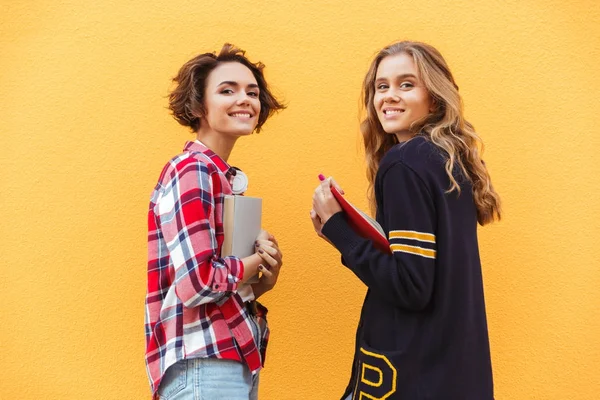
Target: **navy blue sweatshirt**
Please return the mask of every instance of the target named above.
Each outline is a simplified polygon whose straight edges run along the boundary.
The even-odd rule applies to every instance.
[[[377,208],[376,218],[388,236],[392,254],[386,254],[376,249],[371,241],[356,234],[347,222],[342,212],[335,214],[324,225],[322,232],[342,254],[343,262],[368,288],[357,331],[355,353],[350,383],[343,397],[353,393],[352,399],[427,400],[493,400],[493,386],[481,267],[477,239],[477,216],[470,182],[455,168],[455,176],[462,190],[460,196],[456,191],[446,193],[451,184],[445,170],[445,157],[442,151],[425,137],[417,136],[390,149],[382,159],[376,176],[375,193]]]

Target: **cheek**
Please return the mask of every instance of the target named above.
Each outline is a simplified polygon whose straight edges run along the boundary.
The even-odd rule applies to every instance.
[[[256,100],[253,100],[251,104],[252,104],[252,108],[257,112],[255,113],[260,113],[261,109],[262,109],[261,104],[259,99],[254,99]]]
[[[426,92],[427,93],[423,93],[419,96],[418,100],[421,104],[422,108],[428,113],[430,114],[433,103],[431,96]]]
[[[382,104],[383,102],[383,96],[379,94],[375,94],[373,98],[373,104],[376,111],[378,114]]]
[[[205,108],[207,115],[210,119],[220,119],[226,116],[227,106],[226,102],[215,98],[205,102]]]
[[[428,114],[431,104],[430,99],[426,96],[419,95],[417,96],[410,96],[410,98],[406,98],[406,103],[412,106],[413,110],[418,111],[419,114]]]

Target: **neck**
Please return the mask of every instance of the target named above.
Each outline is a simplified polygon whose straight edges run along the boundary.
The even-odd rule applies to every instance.
[[[395,135],[399,143],[407,141],[416,135],[408,131],[402,131],[404,132],[399,132],[395,133]]]
[[[213,151],[220,157],[227,162],[233,148],[238,137],[232,137],[225,135],[219,133],[214,131],[206,131],[200,130],[196,132],[196,138]]]

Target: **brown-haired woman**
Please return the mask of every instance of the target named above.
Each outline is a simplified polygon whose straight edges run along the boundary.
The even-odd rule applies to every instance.
[[[182,153],[171,159],[163,169],[151,197],[148,218],[148,283],[145,318],[146,340],[146,364],[153,397],[163,399],[256,399],[258,394],[258,374],[263,364],[269,334],[266,322],[266,309],[256,302],[257,298],[275,286],[282,263],[282,254],[274,237],[264,230],[257,239],[255,254],[241,259],[233,256],[221,257],[223,237],[223,202],[226,195],[243,193],[245,187],[235,187],[242,173],[226,163],[237,139],[259,131],[270,115],[284,107],[271,93],[263,74],[264,64],[250,62],[243,51],[226,43],[219,53],[200,54],[183,65],[174,80],[176,86],[169,96],[171,110],[175,119],[195,133],[196,140],[187,142]],[[257,284],[248,281],[260,271],[262,275]]]
[[[493,400],[493,384],[482,277],[477,238],[477,223],[484,225],[500,218],[500,199],[492,187],[490,177],[481,157],[481,142],[472,125],[464,119],[458,87],[445,61],[439,52],[428,44],[407,41],[393,44],[381,50],[374,59],[364,81],[363,93],[366,116],[361,126],[365,147],[371,205],[389,240],[390,253],[378,251],[371,241],[360,236],[352,230],[330,190],[331,179],[325,180],[315,190],[311,215],[317,233],[331,242],[341,252],[345,264],[368,288],[359,323],[352,374],[343,399],[379,398],[406,400]]]

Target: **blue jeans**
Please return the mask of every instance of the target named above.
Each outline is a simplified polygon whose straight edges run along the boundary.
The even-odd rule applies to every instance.
[[[246,365],[236,361],[211,358],[184,359],[169,367],[165,373],[158,390],[159,399],[165,400],[258,400],[258,393],[259,373],[253,376]]]

